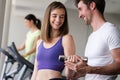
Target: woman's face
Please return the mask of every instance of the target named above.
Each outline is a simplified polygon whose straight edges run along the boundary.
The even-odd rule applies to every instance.
[[[58,29],[63,25],[65,18],[65,10],[61,8],[59,9],[55,9],[51,11],[50,18],[50,24],[52,28],[52,29],[56,30],[60,30]]]
[[[30,28],[32,23],[30,20],[25,19],[24,22],[26,27]]]

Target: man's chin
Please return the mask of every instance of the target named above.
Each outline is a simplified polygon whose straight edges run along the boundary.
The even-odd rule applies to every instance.
[[[85,21],[83,22],[87,25],[90,25],[90,23]]]

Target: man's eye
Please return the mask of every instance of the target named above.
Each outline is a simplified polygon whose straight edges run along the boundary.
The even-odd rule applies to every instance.
[[[55,14],[54,16],[51,17],[56,18]]]

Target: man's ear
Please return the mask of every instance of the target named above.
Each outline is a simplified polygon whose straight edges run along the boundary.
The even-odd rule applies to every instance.
[[[96,3],[95,2],[91,2],[90,4],[90,8],[91,10],[95,10],[96,7]]]

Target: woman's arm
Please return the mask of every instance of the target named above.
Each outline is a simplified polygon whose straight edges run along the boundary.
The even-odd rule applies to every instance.
[[[20,51],[24,49],[25,47],[25,41],[27,40],[24,40],[22,44],[18,47],[17,48],[18,51]]]
[[[38,67],[37,59],[38,47],[41,41],[42,40],[38,40],[36,43],[37,48],[36,49],[36,55],[34,67],[34,70],[32,75],[31,80],[36,80],[37,72],[38,72],[37,65]]]
[[[69,34],[68,34],[63,37],[62,45],[63,43],[64,53],[66,57],[72,55],[76,54],[75,53],[75,46],[74,41],[71,35]],[[65,67],[65,74],[68,79],[72,78],[73,74],[74,76],[74,71],[69,69],[70,68]]]
[[[31,50],[21,55],[25,57],[29,55],[30,55],[36,51],[37,42],[40,38],[40,36],[38,36],[35,40],[33,47]]]
[[[37,68],[37,64],[38,66],[37,61],[35,58],[34,70],[32,75],[31,80],[36,80],[37,70],[38,72]]]

